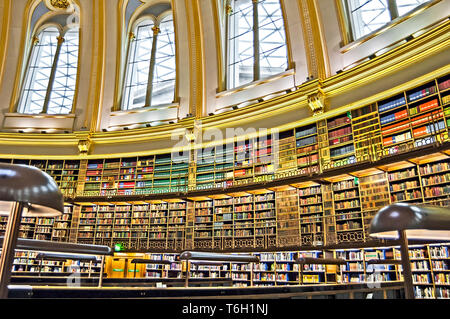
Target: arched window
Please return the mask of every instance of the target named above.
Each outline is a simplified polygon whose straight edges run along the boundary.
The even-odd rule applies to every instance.
[[[250,82],[260,80],[282,72],[286,71],[288,67],[288,59],[286,37],[284,22],[281,6],[279,0],[230,0],[228,14],[227,40],[228,50],[228,60],[227,64],[228,88],[234,88]]]
[[[78,29],[70,29],[63,33],[56,26],[49,26],[44,28],[34,37],[23,86],[18,108],[18,113],[33,114],[43,113],[50,114],[68,114],[72,112],[75,91],[78,66],[79,40],[79,33]]]
[[[163,105],[173,103],[175,91],[176,69],[175,39],[173,19],[171,13],[166,12],[155,19],[149,18],[140,22],[135,26],[129,48],[125,84],[122,105],[122,110],[127,110],[144,107]]]
[[[351,35],[352,40],[356,40],[381,28],[392,20],[404,15],[415,9],[419,6],[431,0],[341,0],[345,9],[345,13],[351,27],[349,31]]]

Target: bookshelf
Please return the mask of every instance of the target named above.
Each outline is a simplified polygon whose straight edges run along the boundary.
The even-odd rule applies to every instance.
[[[297,164],[297,168],[304,174],[315,173],[319,172],[319,154],[318,133],[317,124],[315,123],[305,127],[296,128],[295,131],[296,144]]]
[[[353,132],[356,158],[360,161],[370,160],[370,158],[378,158],[382,149],[382,143],[380,121],[378,114],[377,109],[375,104],[371,104],[361,108],[351,111],[351,117]]]
[[[205,240],[203,239],[212,240],[213,236],[214,214],[213,201],[209,199],[207,200],[195,201],[195,214],[194,235],[194,239]]]
[[[359,187],[359,178],[348,175],[343,175],[335,180],[332,185],[334,207],[337,239],[340,242],[349,240],[350,237],[355,237],[361,240],[362,238],[363,223],[361,209],[361,203]]]
[[[262,190],[254,194],[254,208],[255,238],[262,238],[267,243],[276,241],[276,230],[277,222],[276,207],[276,203],[275,192],[266,190]]]
[[[361,204],[361,208],[363,220],[364,235],[367,239],[369,237],[368,230],[371,222],[376,213],[382,208],[390,204],[391,203],[391,199],[389,195],[389,185],[386,177],[386,173],[377,169],[370,169],[354,174],[358,177],[359,183],[359,188]]]
[[[329,145],[331,165],[332,167],[348,165],[356,162],[354,142],[353,138],[352,119],[351,111],[327,120],[328,141]]]
[[[323,238],[324,228],[323,213],[322,188],[320,184],[315,183],[307,183],[296,185],[298,190],[300,218],[300,224],[301,242],[305,245],[310,245],[314,244]]]
[[[345,265],[340,265],[339,268],[342,275],[338,275],[338,281],[345,283],[360,283],[366,281],[366,276],[365,274],[366,270],[364,256],[364,251],[360,249],[352,249],[350,250],[336,250],[335,253],[337,258],[345,259],[348,263]]]
[[[281,190],[276,193],[277,203],[277,245],[281,247],[285,246],[294,245],[301,242],[300,233],[300,227],[299,218],[301,214],[305,213],[309,214],[311,211],[308,206],[304,207],[302,212],[299,208],[299,199],[297,189],[292,187],[288,187]]]
[[[443,76],[397,93],[391,96],[356,109],[293,128],[270,136],[241,140],[239,136],[234,142],[222,145],[202,146],[190,160],[190,156],[172,153],[105,159],[69,159],[65,160],[19,159],[4,159],[0,162],[30,165],[35,166],[49,173],[56,181],[65,195],[70,198],[80,196],[124,196],[184,192],[188,190],[201,190],[215,188],[225,188],[251,183],[257,183],[293,175],[309,175],[364,161],[373,161],[426,146],[447,141],[450,122],[450,74]],[[189,162],[194,159],[196,163],[191,165],[191,177],[189,173]],[[188,180],[192,181],[188,188]]]

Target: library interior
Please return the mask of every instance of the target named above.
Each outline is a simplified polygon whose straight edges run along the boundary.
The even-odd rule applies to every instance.
[[[450,0],[0,0],[0,298],[177,298],[358,299],[450,299]]]

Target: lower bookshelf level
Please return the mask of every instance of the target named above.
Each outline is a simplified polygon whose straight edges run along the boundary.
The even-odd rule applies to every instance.
[[[184,279],[189,267],[189,278],[229,282],[234,287],[273,287],[306,285],[365,284],[369,288],[378,288],[382,283],[403,282],[402,267],[398,265],[370,265],[369,260],[400,259],[400,247],[377,247],[342,249],[330,249],[303,251],[253,252],[247,253],[258,257],[261,262],[250,264],[224,263],[215,265],[197,265],[193,263],[186,264],[178,260],[179,255],[174,253],[118,253],[105,259],[104,268],[105,277],[111,279],[136,279],[138,283],[144,279],[157,280],[156,286],[163,286],[168,282],[178,279]],[[450,244],[410,245],[409,250],[416,298],[425,299],[450,299]],[[18,251],[14,262],[13,275],[19,283],[21,278],[39,276],[41,280],[46,277],[65,277],[75,272],[87,277],[98,277],[102,264],[91,264],[43,261],[42,264],[35,259],[36,252]],[[346,264],[341,266],[325,265],[299,265],[294,262],[298,257],[329,258],[341,258],[346,260]],[[132,264],[133,259],[169,260],[170,264]]]

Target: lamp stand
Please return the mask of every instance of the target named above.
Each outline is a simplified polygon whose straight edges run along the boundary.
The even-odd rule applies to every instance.
[[[405,299],[415,299],[415,296],[413,283],[411,265],[409,255],[408,244],[408,240],[406,234],[404,230],[398,232],[399,234],[401,257],[403,273],[405,290]]]
[[[0,299],[4,299],[8,298],[8,284],[10,283],[11,275],[17,242],[18,237],[20,228],[22,212],[24,205],[21,203],[15,202],[12,208],[10,216],[9,216],[2,249],[2,253],[0,259]]]

